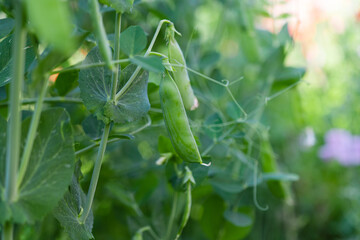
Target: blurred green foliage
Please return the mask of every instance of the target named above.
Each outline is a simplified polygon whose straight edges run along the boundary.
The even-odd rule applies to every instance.
[[[337,164],[320,162],[316,151],[322,142],[321,138],[330,127],[346,128],[357,134],[360,130],[356,120],[360,109],[353,106],[358,98],[359,86],[354,80],[358,78],[359,55],[354,49],[360,39],[353,22],[340,37],[334,34],[324,46],[331,59],[322,69],[321,76],[326,76],[326,84],[314,80],[320,77],[310,66],[306,76],[300,50],[289,34],[287,24],[283,25],[278,34],[260,28],[258,18],[271,16],[266,10],[270,5],[266,0],[186,0],[148,1],[135,1],[132,13],[124,13],[122,20],[122,30],[129,31],[142,28],[147,35],[148,43],[160,19],[170,19],[182,36],[177,38],[186,58],[192,84],[200,106],[197,110],[187,113],[205,162],[211,161],[212,165],[208,168],[194,164],[188,164],[196,181],[192,194],[193,198],[190,219],[183,232],[182,239],[275,239],[357,239],[359,232],[356,227],[360,221],[358,215],[360,193],[356,184],[357,168],[345,169]],[[93,206],[94,219],[93,234],[97,239],[131,239],[143,227],[150,226],[158,236],[165,237],[175,193],[179,195],[175,225],[179,224],[185,200],[180,172],[186,167],[175,155],[167,155],[168,161],[166,165],[157,165],[156,160],[172,151],[163,121],[158,93],[159,74],[150,71],[147,92],[151,106],[148,116],[136,121],[113,125],[110,136],[114,141],[108,145]],[[62,54],[51,52],[51,48],[46,48],[38,61],[31,59],[27,70],[32,73],[36,68],[53,69],[58,66],[66,67],[84,59],[82,51],[87,53],[95,46],[86,0],[69,0],[69,7],[81,46],[79,50],[69,59]],[[73,127],[76,152],[98,141],[104,125],[88,112],[82,104],[64,103],[48,103],[47,107],[64,107],[69,113]],[[17,239],[68,239],[67,235],[50,213],[43,222],[36,222],[34,226],[18,226]],[[50,97],[80,98],[80,91],[78,86],[79,70],[61,73],[50,89]],[[88,189],[96,150],[92,149],[78,156],[83,176],[80,182],[83,190]],[[113,41],[115,10],[102,4],[101,9],[109,40]],[[7,116],[8,79],[0,79],[0,115]],[[306,127],[312,128],[318,140],[315,146],[305,147],[299,142]],[[27,75],[24,95],[27,99],[37,95],[37,82],[31,84],[31,75]],[[166,42],[162,30],[153,50],[166,54]],[[1,31],[0,48],[8,48],[6,40],[11,37],[11,31]],[[6,59],[0,61],[0,77],[4,74],[7,63]],[[297,174],[301,178],[294,184],[286,180],[297,180],[285,171]],[[122,46],[122,58],[134,54]],[[144,239],[152,239],[151,232],[143,230],[142,235]],[[268,175],[265,166],[270,166],[276,174]],[[279,195],[274,197],[274,186],[282,189]],[[33,107],[24,105],[23,110],[33,111]],[[170,229],[170,235],[175,237],[176,229]],[[264,158],[264,143],[269,154]],[[101,1],[110,5],[114,1]],[[308,86],[307,82],[313,82],[312,88]],[[325,30],[329,27],[325,24],[321,27]],[[61,42],[53,42],[61,47]]]

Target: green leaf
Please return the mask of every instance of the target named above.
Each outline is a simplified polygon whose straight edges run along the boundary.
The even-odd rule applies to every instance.
[[[0,59],[0,87],[5,85],[9,83],[10,82],[13,69],[13,59],[11,54],[13,41],[13,35],[11,35],[3,39],[0,43],[0,54],[1,52]],[[33,48],[30,44],[30,41],[27,41],[25,49],[25,71],[28,71],[27,70],[33,61],[35,57],[35,54]]]
[[[255,9],[255,13],[259,15],[260,16],[267,18],[272,18],[272,15],[270,13],[263,9]]]
[[[120,187],[118,182],[116,183],[111,183],[106,186],[107,190],[122,204],[133,211],[135,213],[139,216],[143,215],[142,214],[140,209],[135,199],[134,194],[125,190],[124,189],[121,185]]]
[[[224,212],[224,218],[230,222],[234,225],[240,227],[244,227],[249,226],[252,224],[252,220],[248,215],[241,213],[233,211],[228,210]]]
[[[5,19],[0,19],[0,39],[6,36],[13,30],[14,26],[14,20],[10,18],[3,18]]]
[[[276,75],[283,65],[285,57],[284,46],[279,46],[279,47],[272,50],[272,51],[263,63],[258,77],[259,81],[263,81],[263,87],[266,88],[273,84],[274,80],[276,79]]]
[[[275,174],[275,176],[279,174],[277,168],[278,170],[277,163],[275,157],[271,144],[267,136],[265,134],[265,138],[261,143],[261,163],[263,172],[267,174]],[[288,194],[284,184],[280,179],[273,179],[269,178],[271,179],[267,179],[267,185],[272,194],[276,197],[280,199],[286,199],[288,196]]]
[[[116,123],[120,123],[133,121],[137,120],[146,115],[150,108],[150,105],[147,94],[147,87],[148,75],[149,75],[147,71],[143,71],[139,73],[130,87],[118,100],[116,105],[113,103],[109,102],[105,105],[104,109],[105,115]],[[132,75],[137,67],[136,65],[128,65],[121,73],[119,88],[121,89],[128,80]]]
[[[231,101],[232,102],[228,102],[226,107],[226,111],[227,113],[233,120],[237,120],[241,118],[242,116],[243,118],[243,113],[236,104],[235,102]]]
[[[193,184],[196,184],[195,180],[191,171],[186,165],[185,167],[185,173],[183,178],[183,182],[181,182],[185,185],[189,182]]]
[[[85,133],[91,138],[94,139],[101,137],[104,127],[105,126],[103,122],[99,120],[93,115],[90,115],[84,119],[81,124]]]
[[[139,26],[131,26],[121,33],[120,38],[120,43],[121,41],[120,47],[122,52],[129,56],[132,56],[140,52],[145,49],[147,43],[147,39],[145,33],[141,27]]]
[[[42,79],[43,74],[46,73],[50,72],[52,70],[56,67],[65,62],[73,53],[74,52],[68,53],[60,53],[53,48],[49,47],[42,52],[40,59],[38,59],[31,64],[29,68],[29,72],[28,76],[31,80],[32,84],[36,84],[39,79]],[[77,44],[74,50],[74,51],[78,49],[87,36],[89,34],[86,32],[79,32],[72,36],[72,41],[73,41]]]
[[[99,0],[100,3],[107,5],[113,8],[118,12],[123,13],[127,12],[129,13],[132,11],[134,0]]]
[[[207,135],[214,139],[216,139],[221,136],[221,135],[223,132],[223,128],[221,125],[223,122],[220,115],[216,113],[211,115],[205,120],[205,131]]]
[[[64,96],[72,90],[76,88],[78,86],[79,70],[75,70],[71,71],[60,73],[56,79],[55,84],[54,86],[60,96]]]
[[[195,181],[197,185],[194,187],[200,186],[201,183],[208,177],[209,167],[205,167],[199,164],[195,163],[189,163],[188,166],[191,171]],[[205,159],[206,161],[206,157],[202,157],[204,161]]]
[[[81,92],[81,96],[87,109],[96,115],[98,119],[108,123],[111,121],[118,123],[130,122],[138,119],[144,116],[148,111],[150,107],[149,101],[147,95],[147,88],[148,72],[142,71],[139,73],[131,85],[118,100],[116,103],[110,100],[111,82],[111,71],[105,67],[94,67],[96,68],[81,69],[79,76],[79,85]],[[136,69],[136,65],[129,65],[121,72],[120,81],[118,85],[118,90],[120,90]],[[89,53],[84,61],[84,64],[89,64],[103,61],[98,48],[94,48]]]
[[[65,230],[69,235],[72,240],[86,240],[94,238],[92,234],[93,220],[93,214],[92,209],[90,212],[84,224],[79,222],[79,214],[82,210],[86,200],[86,196],[81,187],[79,183],[79,178],[81,177],[81,173],[80,169],[81,167],[81,163],[79,160],[76,165],[75,172],[72,178],[72,182],[68,190],[65,194],[63,199],[59,203],[57,207],[55,208],[53,213],[55,217],[65,229]]]
[[[18,200],[11,204],[5,203],[2,194],[0,201],[0,209],[6,213],[0,215],[0,223],[9,220],[17,223],[32,222],[40,219],[52,210],[63,196],[70,182],[74,167],[74,163],[75,157],[74,152],[72,130],[69,117],[65,110],[60,108],[46,110],[42,112],[38,129],[29,161],[28,167],[18,191]],[[0,180],[0,192],[4,192],[4,183],[3,181],[5,173],[5,151],[3,148],[0,154],[1,177]],[[30,123],[31,118],[28,118],[22,122],[22,145],[24,144]],[[1,135],[1,142],[5,142],[6,124],[2,119],[0,123]]]
[[[6,99],[7,97],[7,93],[5,87],[0,87],[0,101],[2,101]]]
[[[281,45],[284,45],[288,43],[291,43],[293,40],[288,30],[289,30],[288,24],[287,23],[283,25],[281,30],[277,36]]]
[[[159,87],[161,79],[161,73],[159,73],[149,72],[149,77],[148,82],[151,83],[153,83],[151,84],[155,86],[152,86],[152,90],[150,85],[149,87],[149,92],[153,92],[158,96],[159,96],[158,91],[159,91]],[[154,98],[158,99],[159,103],[160,102],[159,97],[155,97],[154,95]]]
[[[305,74],[306,71],[305,68],[285,67],[277,74],[274,84],[274,87],[287,87],[301,80],[301,79]]]
[[[292,14],[288,13],[283,13],[275,17],[275,19],[284,19],[294,16]]]
[[[223,228],[223,233],[220,239],[221,240],[237,240],[244,239],[250,232],[254,222],[255,218],[255,212],[253,208],[248,206],[244,206],[239,208],[236,212],[225,211],[224,213],[224,217],[227,221],[224,223]]]
[[[3,86],[10,82],[11,76],[11,71],[12,59],[11,52],[12,48],[13,38],[14,37],[10,36],[1,41],[0,44],[0,51],[1,55],[0,60],[0,75],[8,75],[8,77],[5,76],[1,77],[0,78],[0,86]]]
[[[214,51],[208,51],[210,52],[206,52],[201,58],[201,62],[200,60],[199,67],[202,69],[206,68],[210,68],[214,66],[219,61],[221,56],[218,52]]]
[[[72,27],[70,19],[71,19],[70,13],[66,5],[66,1],[58,0],[28,0],[23,3],[25,3],[29,21],[31,26],[34,30],[39,38],[41,42],[52,45],[57,50],[64,53],[69,53],[76,47],[71,37]]]
[[[149,71],[155,72],[157,73],[162,72],[164,71],[164,67],[162,63],[162,59],[156,56],[150,56],[146,57],[140,56],[135,56],[131,58],[130,57],[131,62]]]
[[[285,173],[276,172],[272,172],[270,173],[263,173],[262,176],[262,180],[267,181],[271,180],[284,181],[297,181],[299,180],[299,176],[295,174]]]
[[[170,139],[168,137],[161,135],[160,135],[158,139],[158,147],[159,153],[175,153],[175,151],[172,144]]]

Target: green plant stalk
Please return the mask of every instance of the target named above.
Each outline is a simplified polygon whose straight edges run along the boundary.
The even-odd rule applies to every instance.
[[[83,211],[83,212],[80,217],[80,223],[85,223],[86,220],[90,212],[96,189],[100,173],[102,162],[106,148],[107,144],[107,142],[110,130],[110,124],[106,124],[108,125],[105,125],[100,145],[94,167],[90,184],[86,199],[85,205]]]
[[[23,9],[20,1],[15,1],[15,33],[14,31],[15,38],[12,51],[12,55],[14,58],[14,63],[12,71],[13,75],[13,79],[10,86],[10,119],[8,123],[7,134],[6,168],[5,175],[5,201],[9,203],[16,201],[17,197],[17,173],[20,154],[21,123],[21,92],[22,88],[25,64],[25,52],[24,50],[26,42],[26,29],[23,23]],[[3,230],[3,240],[13,240],[13,223],[9,222],[6,222]]]
[[[186,225],[190,216],[192,200],[191,191],[191,183],[189,180],[187,183],[186,199],[186,203],[183,215],[179,229],[177,234],[175,240],[179,239],[179,236],[180,238],[182,232]]]
[[[22,88],[24,71],[25,51],[24,51],[26,40],[26,30],[23,25],[23,13],[21,4],[17,0],[16,4],[15,37],[13,48],[14,65],[13,70],[13,81],[11,81],[10,90],[10,119],[8,123],[7,134],[6,170],[5,183],[5,201],[10,202],[16,201],[17,197],[17,174],[20,152],[21,122],[21,92]]]
[[[109,47],[109,43],[107,37],[106,32],[104,27],[101,12],[100,14],[99,4],[97,0],[89,0],[89,4],[90,10],[92,16],[92,20],[94,29],[94,33],[102,56],[103,57],[106,64],[109,69],[113,70],[113,65],[111,61],[112,57],[111,56],[111,52]]]
[[[120,58],[120,43],[121,25],[121,13],[116,13],[115,31],[114,56],[114,60],[116,60]],[[114,100],[116,95],[118,78],[119,74],[119,68],[116,64],[115,69],[112,75],[112,84],[111,99]]]
[[[121,90],[117,93],[116,94],[115,100],[117,101],[127,90],[131,85],[140,71],[141,69],[142,68],[138,66],[135,70],[134,72],[126,83]],[[155,32],[151,42],[144,56],[145,57],[149,55],[154,45],[159,33],[161,28],[164,23],[168,23],[170,24],[172,23],[168,20],[165,19],[160,21]]]
[[[85,223],[86,220],[90,212],[96,189],[100,173],[101,167],[105,152],[107,144],[110,131],[110,124],[105,125],[98,152],[94,167],[88,192],[83,212],[80,217],[80,223]],[[120,55],[120,42],[121,20],[121,14],[117,13],[116,17],[115,28],[115,46],[115,57],[114,61],[118,59]],[[112,74],[112,80],[111,99],[114,100],[115,98],[116,88],[118,77],[118,73],[119,67],[116,67]]]
[[[165,239],[170,239],[170,237],[174,222],[177,209],[178,202],[179,196],[178,192],[175,192],[173,201],[172,206],[171,215],[170,213],[169,223],[167,228],[166,237]]]
[[[27,136],[26,143],[24,148],[22,157],[19,171],[17,181],[17,187],[19,188],[24,177],[27,169],[32,149],[36,135],[36,132],[39,124],[40,118],[41,113],[43,105],[43,101],[47,91],[48,85],[48,81],[47,77],[43,77],[43,85],[39,96],[36,104],[34,113],[33,114],[30,127]]]

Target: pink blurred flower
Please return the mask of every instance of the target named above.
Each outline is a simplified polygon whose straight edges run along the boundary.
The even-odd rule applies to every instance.
[[[337,160],[341,164],[345,166],[356,165],[360,165],[360,136],[355,136],[351,135],[348,131],[341,129],[332,129],[327,132],[325,136],[325,145],[321,147],[318,154],[320,158],[326,161],[333,159]]]

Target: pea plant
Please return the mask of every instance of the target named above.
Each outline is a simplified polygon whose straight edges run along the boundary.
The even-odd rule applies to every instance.
[[[296,181],[297,175],[281,173],[278,169],[267,126],[261,123],[262,113],[267,103],[278,95],[295,87],[304,73],[304,69],[285,66],[284,59],[292,44],[292,40],[285,27],[277,35],[255,29],[255,15],[240,14],[241,32],[228,31],[229,25],[215,27],[216,38],[213,43],[228,46],[234,36],[241,39],[242,58],[236,60],[221,56],[216,50],[202,50],[200,39],[195,31],[190,35],[184,26],[177,28],[176,21],[149,3],[130,0],[26,0],[2,0],[0,4],[4,18],[0,19],[0,217],[2,239],[148,239],[242,239],[249,235],[255,223],[256,211],[266,211],[270,206],[261,205],[257,199],[261,195],[261,201],[270,203],[269,196],[283,203],[290,202],[290,186],[283,181]],[[249,10],[255,13],[254,6],[242,3],[237,6],[244,14]],[[186,2],[169,1],[166,6],[182,7]],[[149,12],[154,14],[148,24],[145,16]],[[181,48],[180,39],[188,44],[187,48]],[[230,6],[218,4],[224,11]],[[241,63],[234,67],[230,61]],[[186,33],[181,36],[180,28]]]

